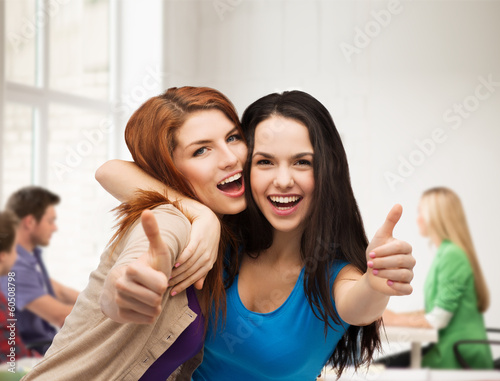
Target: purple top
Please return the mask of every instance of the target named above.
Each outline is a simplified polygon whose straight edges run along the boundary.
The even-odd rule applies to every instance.
[[[148,369],[138,381],[143,381],[166,380],[172,372],[185,362],[196,355],[203,348],[204,320],[199,303],[196,296],[195,291],[191,285],[186,291],[188,299],[188,305],[191,310],[197,314],[196,318],[181,334],[175,341]]]
[[[54,292],[41,256],[41,249],[35,248],[33,254],[30,253],[20,245],[16,246],[18,257],[11,271],[15,273],[15,281],[10,283],[15,283],[15,301],[16,307],[15,316],[22,341],[26,344],[31,344],[39,353],[44,354],[48,348],[57,331],[51,324],[26,309],[25,306],[31,302],[47,294],[56,297]],[[1,277],[1,289],[5,296],[8,294],[7,283],[7,277]]]

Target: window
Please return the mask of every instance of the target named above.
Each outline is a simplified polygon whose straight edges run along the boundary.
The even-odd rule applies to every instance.
[[[3,145],[2,149],[3,157],[1,162],[3,177],[8,181],[2,181],[4,194],[9,194],[16,190],[20,184],[29,184],[33,182],[32,174],[33,162],[33,125],[34,111],[33,107],[12,103],[6,103],[4,115],[3,134]]]
[[[112,116],[111,95],[113,83],[111,39],[115,8],[112,0],[7,0],[0,2],[0,17],[5,29],[2,53],[5,77],[4,98],[0,106],[4,122],[1,128],[0,153],[1,198],[2,208],[10,194],[21,187],[32,184],[41,185],[60,195],[62,203],[57,207],[59,231],[55,233],[45,253],[51,274],[63,274],[64,278],[54,276],[60,281],[81,289],[86,284],[89,272],[94,268],[100,253],[109,238],[110,221],[103,221],[102,217],[109,209],[109,199],[94,178],[95,169],[110,157]]]

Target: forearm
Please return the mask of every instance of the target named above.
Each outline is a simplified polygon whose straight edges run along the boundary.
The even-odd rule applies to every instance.
[[[64,303],[71,305],[75,304],[79,294],[79,292],[71,288],[67,287],[65,287],[62,293],[61,298],[60,300]]]
[[[72,305],[67,304],[63,303],[49,294],[46,294],[38,298],[27,304],[25,308],[34,314],[40,317],[50,323],[56,326],[60,327],[64,324],[65,318],[69,315],[72,310]]]
[[[425,315],[425,310],[419,310],[417,311],[413,311],[398,313],[401,315],[403,315],[409,317],[421,316]]]
[[[335,300],[340,317],[346,322],[352,325],[362,326],[370,324],[381,317],[389,301],[390,297],[373,289],[370,285],[367,278],[369,274],[364,274],[357,280],[349,281],[349,284],[344,285],[344,289],[339,292],[339,296],[335,298]]]
[[[156,191],[160,193],[165,194],[169,197],[174,196],[171,190],[164,184],[160,181],[150,176],[141,169],[133,162],[129,162],[121,160],[109,160],[96,170],[95,178],[106,191],[121,202],[126,202],[134,198],[136,191],[140,189]]]
[[[425,311],[415,311],[417,312],[405,313],[397,313],[392,316],[391,321],[391,325],[398,326],[402,326],[420,328],[433,328],[429,323],[425,317]]]
[[[171,202],[177,202],[180,208],[187,217],[191,219],[196,218],[203,214],[205,215],[210,212],[210,209],[204,205],[187,197],[171,188],[162,182],[152,177],[145,172],[134,163],[120,160],[110,160],[102,165],[96,172],[95,177],[102,187],[115,198],[121,202],[126,202],[133,199],[138,190],[155,191],[165,195]]]
[[[60,302],[73,306],[78,298],[79,292],[56,281],[55,280],[51,280],[52,285],[57,298]]]

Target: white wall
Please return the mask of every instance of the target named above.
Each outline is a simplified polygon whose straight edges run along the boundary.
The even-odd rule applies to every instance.
[[[500,320],[500,283],[496,269],[500,267],[496,238],[497,217],[500,213],[500,182],[497,169],[500,162],[500,150],[495,148],[500,142],[500,50],[498,46],[500,1],[294,1],[290,0],[258,1],[217,0],[213,1],[167,1],[164,39],[166,86],[205,85],[220,89],[232,99],[241,113],[250,102],[272,91],[296,88],[310,92],[329,108],[344,139],[351,166],[352,181],[370,237],[382,222],[391,205],[398,202],[404,205],[404,215],[396,230],[396,235],[412,243],[418,263],[415,272],[413,296],[392,299],[390,307],[396,310],[409,310],[423,307],[423,283],[434,251],[418,234],[415,219],[419,196],[427,187],[443,185],[453,188],[462,198],[476,246],[492,295],[492,306],[485,316],[488,325],[497,327]],[[453,113],[453,106],[465,103],[461,116]],[[400,178],[394,184],[387,180],[387,171]],[[414,163],[413,168],[400,166],[403,159]],[[480,83],[492,80],[489,90]],[[357,52],[348,55],[349,44]],[[372,35],[363,39],[361,31]],[[434,137],[439,143],[428,143]]]

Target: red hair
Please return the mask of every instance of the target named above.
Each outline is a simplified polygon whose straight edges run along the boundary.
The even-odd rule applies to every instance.
[[[148,100],[132,115],[127,124],[125,131],[125,138],[127,146],[136,164],[149,175],[162,182],[187,197],[198,200],[190,185],[189,180],[178,171],[173,162],[173,152],[177,144],[176,138],[177,132],[192,113],[205,110],[221,110],[243,135],[237,113],[230,100],[217,90],[205,87],[182,87],[169,89],[164,93]],[[210,316],[213,310],[217,322],[218,311],[222,310],[225,316],[225,291],[223,279],[223,258],[225,247],[229,244],[234,245],[234,240],[225,224],[221,221],[221,237],[218,258],[213,268],[206,277],[204,289],[200,303],[205,316]],[[152,209],[160,205],[171,203],[166,196],[154,191],[139,191],[134,199],[122,204],[116,208],[119,220],[117,230],[111,240],[113,251],[134,222],[138,220],[143,210]]]

